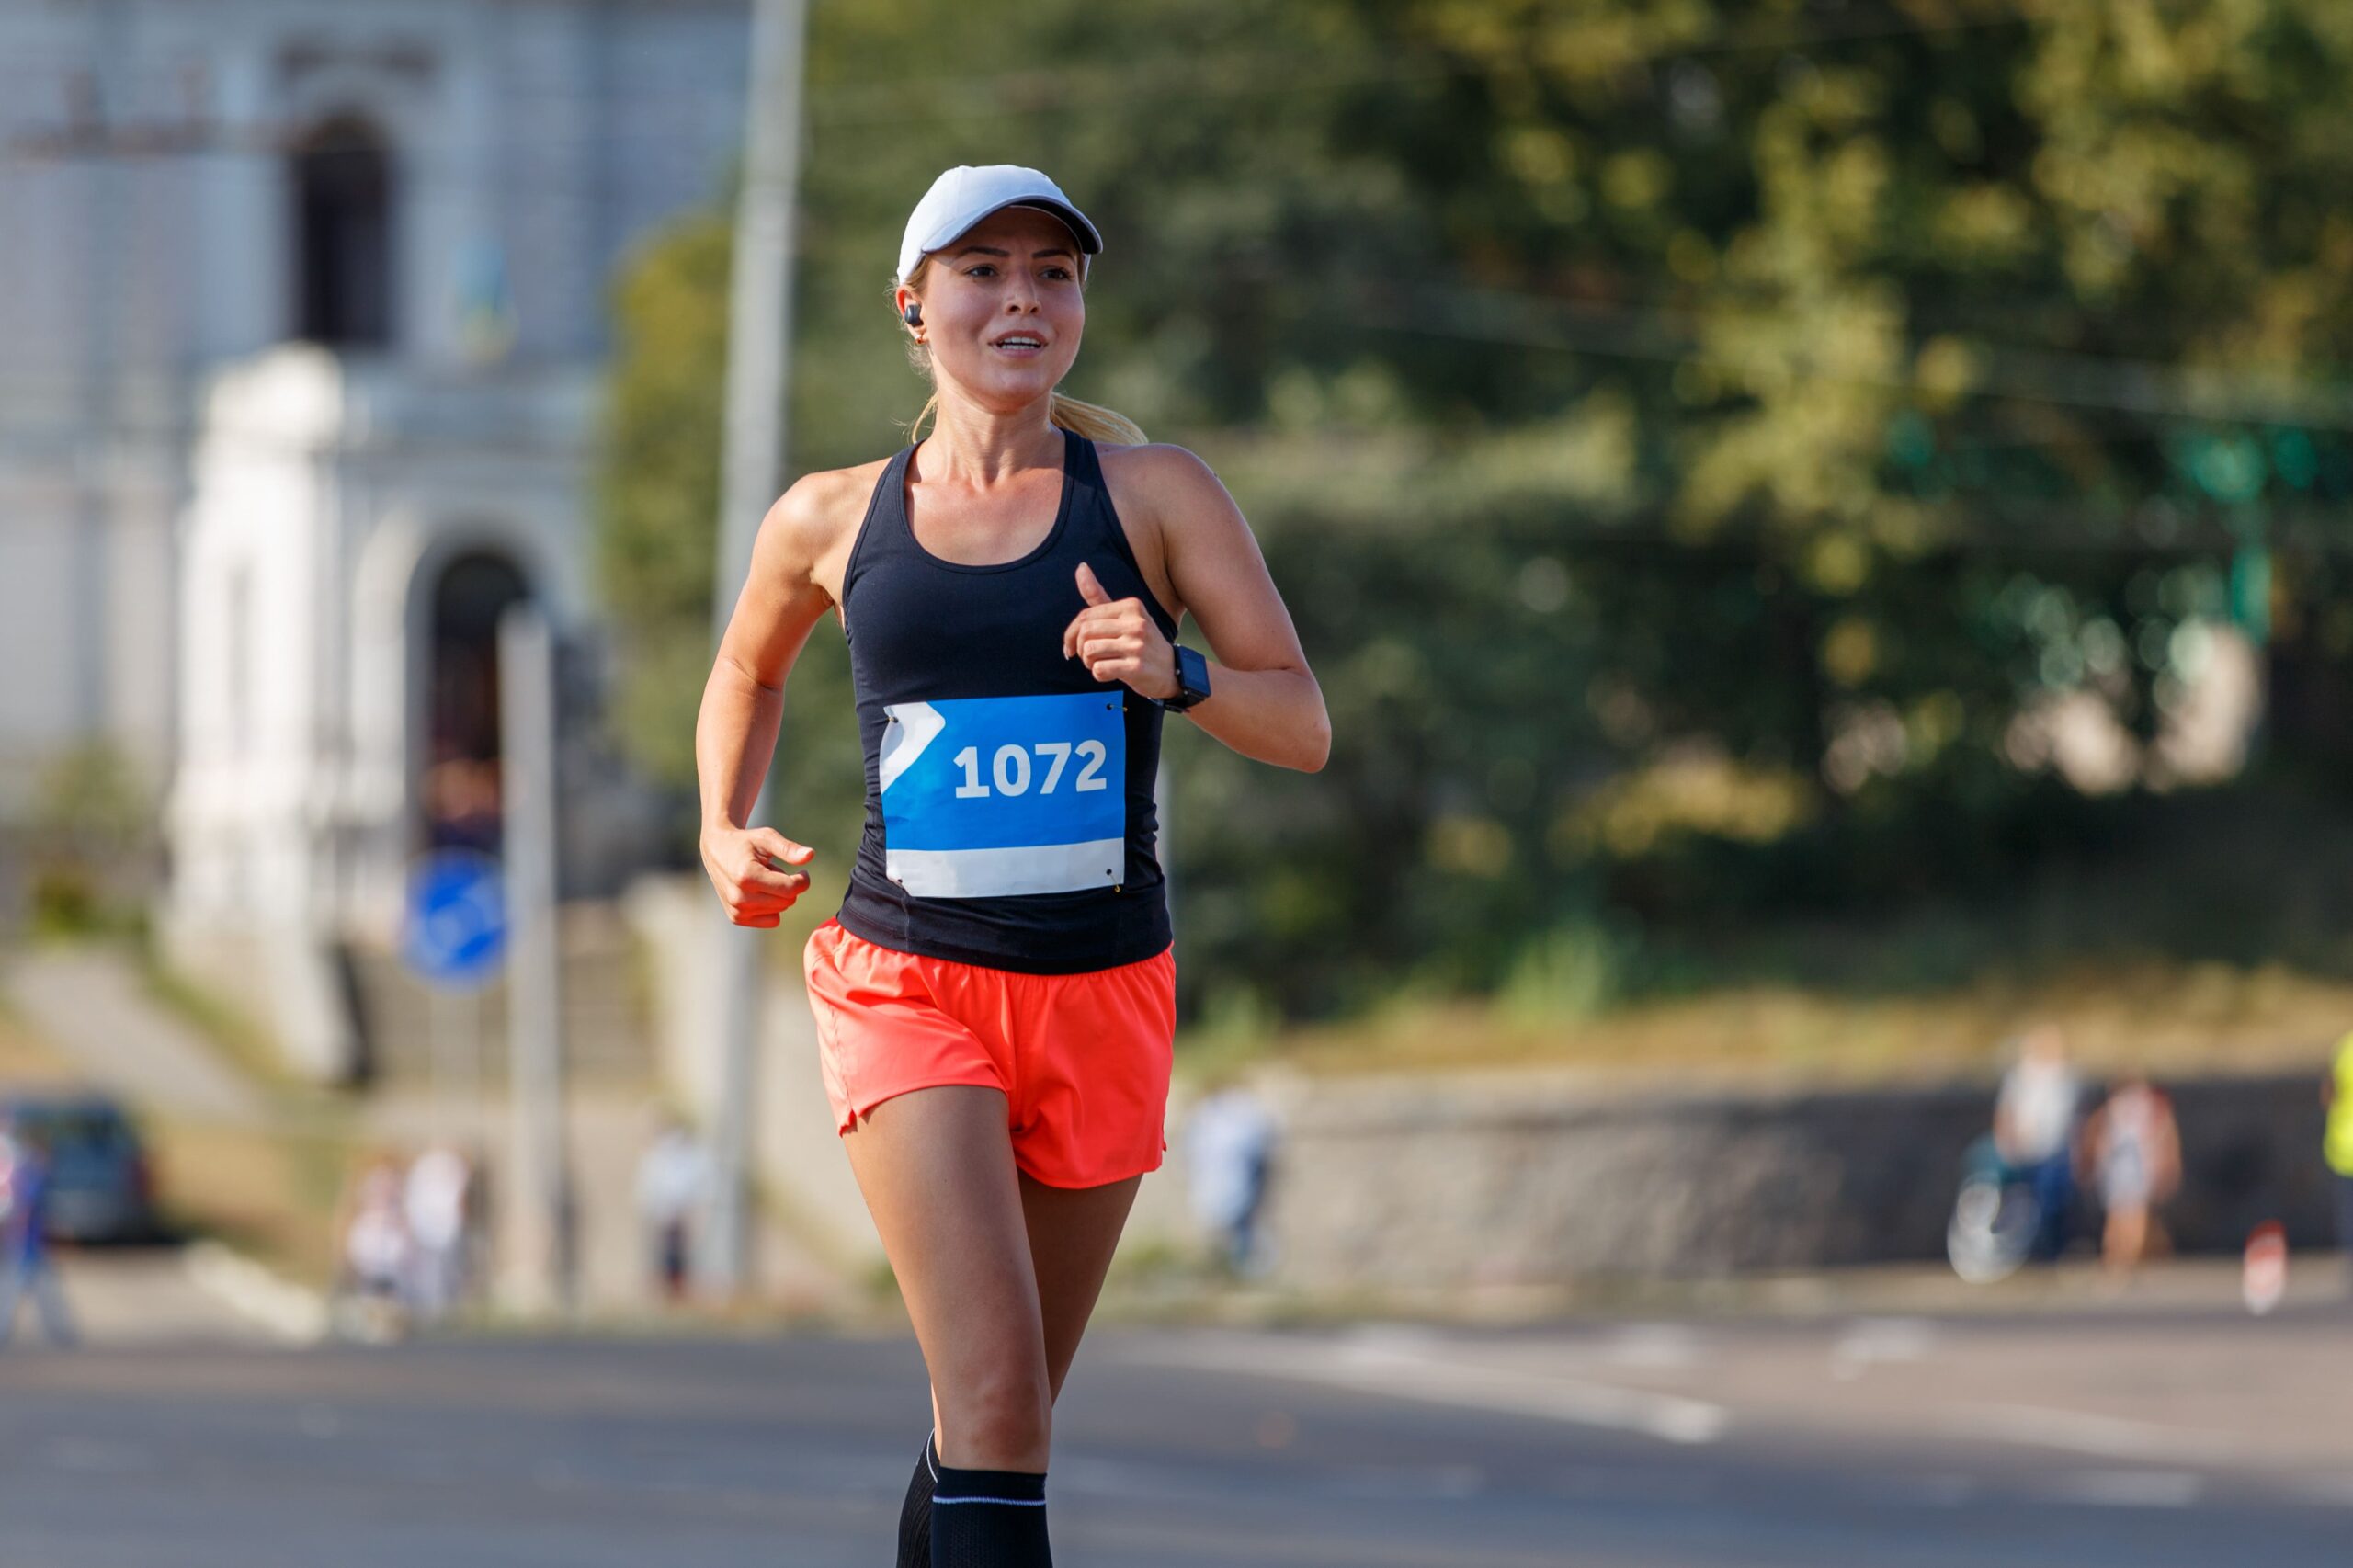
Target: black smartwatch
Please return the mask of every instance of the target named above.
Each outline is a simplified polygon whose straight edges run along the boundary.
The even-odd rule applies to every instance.
[[[1168,711],[1185,712],[1211,695],[1211,686],[1206,657],[1192,649],[1178,644],[1174,646],[1178,690],[1175,696],[1163,700],[1162,705]]]

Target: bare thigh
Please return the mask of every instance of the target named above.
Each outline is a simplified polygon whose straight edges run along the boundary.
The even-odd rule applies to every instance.
[[[1020,1172],[1019,1180],[1039,1293],[1051,1396],[1058,1400],[1142,1176],[1087,1188],[1057,1188]],[[940,1403],[935,1388],[932,1403],[935,1431],[941,1422]]]
[[[1099,1293],[1126,1220],[1142,1179],[1141,1175],[1103,1186],[1067,1189],[1039,1182],[1024,1173],[1018,1177],[1040,1307],[1051,1391],[1057,1399]]]
[[[1037,1181],[1014,1167],[1003,1096],[994,1089],[958,1085],[910,1092],[881,1103],[843,1141],[903,1292],[932,1380],[934,1417],[943,1460],[960,1467],[1044,1470],[1051,1438],[1051,1406],[1064,1382],[1142,1177],[1086,1188],[1059,1188]],[[1034,1442],[1019,1430],[1041,1381],[1044,1393]]]
[[[943,1085],[898,1095],[876,1106],[842,1137],[845,1149],[896,1277],[933,1383],[940,1458],[957,1467],[1044,1471],[1050,1448],[1051,1392],[1040,1303],[1002,1092],[976,1085]]]

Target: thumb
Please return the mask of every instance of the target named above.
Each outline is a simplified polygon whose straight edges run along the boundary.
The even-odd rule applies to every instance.
[[[813,849],[790,840],[773,828],[763,827],[751,830],[749,836],[756,850],[789,864],[799,865],[807,863],[814,855]]]
[[[1113,601],[1086,563],[1082,561],[1076,568],[1076,582],[1082,597],[1089,607],[1109,604]]]

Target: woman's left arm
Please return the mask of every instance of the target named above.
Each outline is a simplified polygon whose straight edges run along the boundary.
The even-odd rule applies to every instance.
[[[1211,695],[1184,714],[1224,744],[1254,759],[1310,772],[1321,770],[1330,753],[1330,722],[1319,686],[1309,668],[1293,624],[1245,518],[1215,474],[1197,456],[1179,447],[1157,447],[1149,464],[1138,464],[1141,498],[1154,518],[1171,585],[1209,644]],[[1111,601],[1082,567],[1081,588],[1089,604],[1066,631],[1066,645],[1100,679],[1122,681],[1143,696],[1165,699],[1177,692],[1173,649],[1136,600]]]

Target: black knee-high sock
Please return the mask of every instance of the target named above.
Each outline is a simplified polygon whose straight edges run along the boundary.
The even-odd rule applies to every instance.
[[[900,1525],[897,1568],[932,1568],[931,1528],[932,1501],[937,1479],[935,1437],[929,1434],[917,1460],[903,1508]]]
[[[1042,1473],[961,1469],[940,1465],[932,1504],[932,1568],[1051,1568]]]

